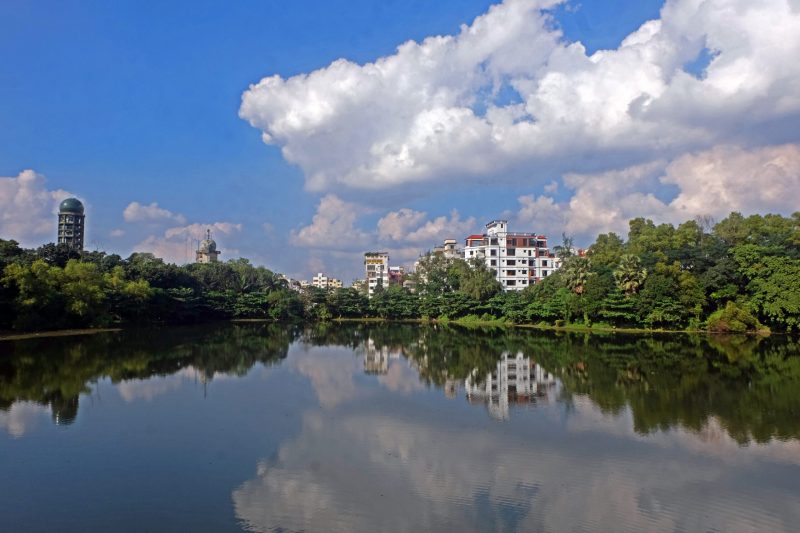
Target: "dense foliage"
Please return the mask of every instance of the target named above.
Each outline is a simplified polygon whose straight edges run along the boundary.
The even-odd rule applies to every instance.
[[[377,291],[371,299],[354,289],[292,291],[282,277],[243,258],[222,263],[175,266],[149,254],[135,253],[126,259],[100,252],[77,254],[62,246],[49,244],[34,250],[22,250],[16,242],[0,240],[0,329],[33,330],[143,322],[188,323],[217,319],[254,318],[277,320],[309,319],[323,321],[335,318],[434,319],[600,327],[644,327],[658,329],[711,329],[715,331],[800,330],[800,212],[790,217],[732,214],[715,225],[707,219],[686,222],[676,227],[639,218],[631,220],[627,242],[614,233],[600,235],[584,256],[570,256],[570,245],[563,246],[564,264],[558,272],[520,292],[504,292],[484,263],[445,258],[439,253],[423,257],[413,278],[414,292],[395,285]]]

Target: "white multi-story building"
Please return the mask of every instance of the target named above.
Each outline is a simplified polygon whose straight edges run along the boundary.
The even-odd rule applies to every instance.
[[[316,288],[327,289],[328,287],[329,278],[324,274],[320,272],[316,275],[312,277],[311,285]]]
[[[385,252],[368,252],[364,254],[365,275],[365,279],[367,286],[367,293],[369,297],[372,297],[377,287],[388,288],[389,284],[389,254]]]
[[[548,399],[548,393],[552,391],[557,382],[553,375],[524,355],[519,351],[515,356],[505,352],[498,362],[495,370],[483,378],[474,372],[464,381],[468,402],[485,402],[491,416],[500,419],[507,419],[509,415],[509,404],[529,404],[534,402]]]
[[[504,291],[520,290],[539,281],[551,274],[561,266],[561,260],[549,249],[546,236],[533,233],[513,233],[508,231],[508,223],[504,220],[495,220],[486,224],[486,233],[471,235],[466,238],[464,257],[467,261],[477,259],[484,261],[487,267],[496,273],[496,278],[501,284]]]
[[[330,289],[340,288],[343,286],[341,280],[335,278],[331,278],[320,272],[312,278],[311,286],[318,288],[327,290]]]

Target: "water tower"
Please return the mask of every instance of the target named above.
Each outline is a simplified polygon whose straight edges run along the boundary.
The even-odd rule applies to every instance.
[[[83,251],[84,245],[84,233],[85,223],[84,206],[77,198],[67,198],[61,202],[59,206],[58,223],[58,244],[65,244],[75,251]]]

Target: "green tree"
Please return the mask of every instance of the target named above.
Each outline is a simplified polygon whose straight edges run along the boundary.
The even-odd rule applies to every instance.
[[[587,256],[596,267],[611,267],[615,265],[619,262],[619,258],[624,254],[624,242],[616,233],[608,233],[599,235],[593,244],[588,248]]]
[[[642,267],[640,259],[636,256],[629,254],[625,254],[620,259],[619,265],[614,271],[613,275],[618,287],[625,295],[629,296],[637,293],[642,287],[647,276],[647,269]]]
[[[761,246],[753,245],[742,245],[735,248],[733,252],[741,271],[748,281],[747,286],[750,308],[769,323],[777,325],[782,329],[795,330],[800,329],[800,260],[778,255],[766,255],[769,249]]]
[[[620,326],[634,324],[637,318],[635,303],[632,298],[620,291],[612,291],[602,301],[599,316],[603,321],[615,326]]]
[[[559,273],[563,276],[567,287],[575,294],[580,295],[585,291],[586,285],[593,274],[591,268],[591,264],[588,258],[580,257],[573,257],[565,261]]]
[[[480,259],[474,258],[467,263],[460,261],[454,264],[454,267],[458,269],[459,282],[458,283],[458,291],[480,302],[485,302],[492,297],[502,291],[502,287],[496,277],[495,271],[490,269],[486,266],[485,262]]]

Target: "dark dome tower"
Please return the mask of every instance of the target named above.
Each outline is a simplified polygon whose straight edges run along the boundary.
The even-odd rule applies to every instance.
[[[58,223],[58,244],[65,244],[75,251],[83,251],[84,243],[84,224],[85,218],[83,205],[77,198],[69,198],[62,201],[59,206]]]

